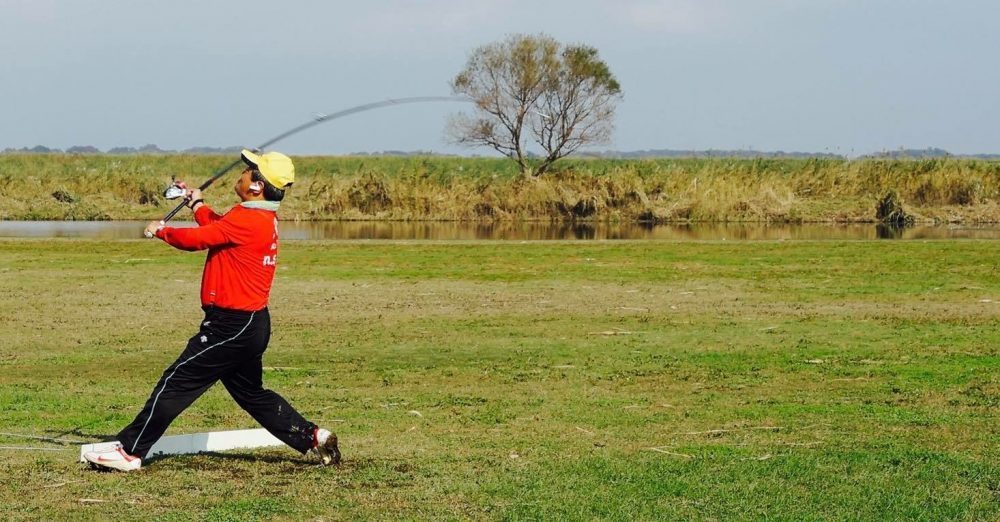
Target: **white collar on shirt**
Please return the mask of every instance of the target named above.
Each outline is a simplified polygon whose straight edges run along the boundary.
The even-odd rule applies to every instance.
[[[245,201],[240,203],[240,205],[246,208],[250,209],[254,209],[267,210],[276,212],[280,206],[280,202],[270,201]]]

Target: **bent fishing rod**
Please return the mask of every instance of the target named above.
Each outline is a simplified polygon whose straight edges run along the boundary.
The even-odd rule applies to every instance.
[[[310,121],[295,127],[272,138],[259,145],[253,150],[258,151],[284,139],[322,123],[354,114],[384,107],[413,103],[434,102],[472,102],[472,98],[448,96],[424,96],[422,97],[411,97],[385,100],[361,105],[329,114],[318,114]],[[203,191],[233,168],[242,163],[242,157],[223,167],[217,171],[208,179],[197,188]],[[184,200],[160,221],[164,224],[172,218],[188,204],[189,196],[184,195]],[[183,190],[172,192],[168,188],[168,194],[174,194],[172,198],[168,195],[168,199],[179,197],[187,191]]]

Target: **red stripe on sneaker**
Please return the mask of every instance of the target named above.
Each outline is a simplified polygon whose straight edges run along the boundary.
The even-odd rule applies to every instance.
[[[123,448],[117,448],[116,452],[117,451],[122,457],[126,462],[130,462],[138,458],[138,457],[130,455],[124,452]],[[110,459],[106,458],[101,454],[97,459],[98,461],[109,462],[113,462],[119,459]]]
[[[118,452],[122,455],[127,462],[130,462],[138,458],[138,457],[130,455],[124,452],[123,448],[118,448]]]

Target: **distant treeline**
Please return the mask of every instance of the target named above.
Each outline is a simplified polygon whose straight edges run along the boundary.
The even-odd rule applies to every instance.
[[[949,158],[933,159],[752,158],[568,159],[559,163],[556,170],[537,178],[523,177],[513,162],[502,158],[389,157],[351,156],[347,157],[295,157],[297,178],[280,210],[285,219],[310,220],[492,221],[711,222],[873,222],[890,213],[896,222],[1000,223],[1000,161]],[[0,154],[0,220],[85,220],[154,219],[176,204],[161,195],[173,177],[198,184],[231,160],[233,155]],[[235,174],[205,192],[207,202],[223,210],[236,202],[230,188]]]
[[[578,156],[611,159],[645,159],[668,158],[737,158],[752,159],[756,158],[823,159],[849,159],[845,155],[830,153],[802,152],[788,151],[761,151],[748,149],[698,150],[687,150],[655,149],[623,152],[617,151],[591,152],[580,152]],[[902,159],[926,159],[949,158],[980,159],[989,160],[1000,159],[1000,154],[985,154],[955,155],[943,149],[937,148],[927,148],[925,149],[902,149],[875,152],[863,155],[859,159],[879,158]]]
[[[692,150],[658,149],[631,151],[580,151],[573,156],[580,158],[622,159],[695,158],[735,158],[752,159],[756,158],[789,159],[838,159],[845,160],[849,157],[840,154],[828,153],[785,151],[761,151],[748,149]],[[237,146],[221,147],[194,147],[182,150],[163,149],[154,144],[148,144],[140,147],[114,147],[104,151],[90,145],[69,147],[65,150],[38,145],[33,147],[7,148],[0,152],[4,154],[90,154],[135,155],[181,154],[202,155],[238,154],[244,147]],[[928,148],[924,149],[903,149],[875,152],[859,156],[862,158],[921,159],[954,158],[993,160],[1000,159],[1000,154],[985,153],[981,154],[955,155],[941,148]],[[352,152],[345,156],[406,157],[456,157],[456,155],[424,151],[385,150],[374,152]],[[527,157],[536,157],[529,152]],[[481,157],[474,153],[471,157]]]
[[[178,151],[161,148],[154,144],[148,144],[140,147],[114,147],[104,151],[90,145],[74,146],[70,147],[65,150],[38,145],[30,148],[26,147],[18,148],[7,148],[2,151],[3,154],[79,154],[142,155],[175,154],[211,155],[228,154],[237,154],[244,148],[239,146],[221,147],[195,147]]]

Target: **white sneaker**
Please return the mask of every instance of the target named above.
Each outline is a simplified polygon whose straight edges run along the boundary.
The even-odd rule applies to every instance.
[[[123,471],[134,471],[140,469],[141,465],[141,458],[127,454],[121,445],[117,445],[114,449],[100,452],[91,451],[84,454],[84,459],[91,463],[93,467],[98,467]]]
[[[338,445],[338,440],[336,435],[324,429],[317,428],[314,431],[313,451],[319,456],[323,465],[339,464],[341,460],[341,454]]]

